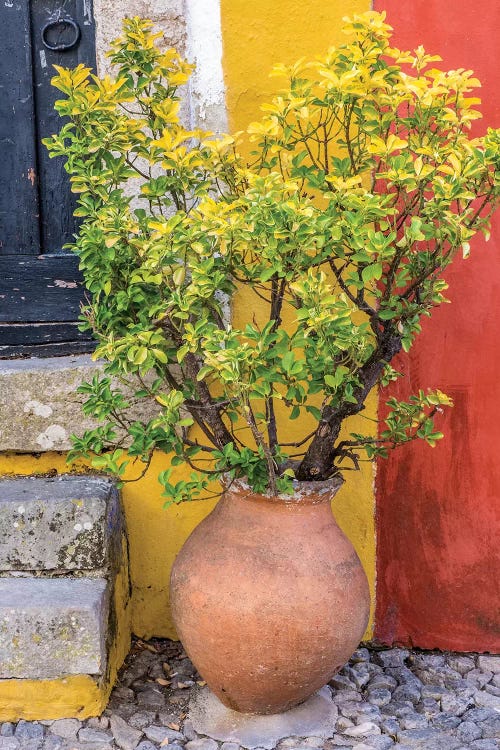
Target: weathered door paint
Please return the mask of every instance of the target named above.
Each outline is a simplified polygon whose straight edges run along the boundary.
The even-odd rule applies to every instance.
[[[36,165],[36,143],[33,87],[31,73],[31,54],[29,8],[27,3],[19,4],[15,7],[2,3],[0,10],[0,21],[2,25],[2,59],[0,71],[0,143],[2,170],[2,186],[0,192],[0,256],[12,255],[22,249],[24,254],[36,255],[39,251],[38,198],[35,169]]]
[[[488,245],[480,237],[473,241],[471,259],[456,264],[448,275],[450,305],[446,305],[423,323],[423,332],[411,355],[395,365],[405,376],[391,392],[404,396],[421,388],[439,387],[453,397],[456,406],[440,421],[445,437],[435,449],[416,444],[398,449],[387,462],[379,461],[377,480],[377,606],[375,636],[384,643],[403,643],[428,648],[500,652],[500,361],[500,223],[497,218]],[[387,10],[387,21],[397,30],[393,42],[402,49],[413,49],[421,42],[429,52],[442,54],[442,68],[471,67],[483,83],[482,92],[484,120],[476,123],[475,131],[480,135],[487,124],[500,127],[500,99],[498,95],[498,41],[500,37],[500,5],[497,0],[486,0],[479,5],[460,0],[448,4],[438,0],[375,0],[376,10]],[[381,392],[381,402],[388,393]]]
[[[88,349],[87,338],[78,332],[76,325],[82,293],[76,258],[63,249],[64,244],[72,240],[77,227],[73,214],[75,203],[61,158],[49,159],[40,139],[60,130],[62,122],[53,106],[60,93],[50,85],[54,64],[72,68],[80,62],[93,66],[95,58],[94,26],[90,0],[15,0],[0,4],[0,24],[3,48],[0,63],[0,158],[2,178],[0,185],[0,357],[16,354],[57,353],[63,345],[66,351]]]

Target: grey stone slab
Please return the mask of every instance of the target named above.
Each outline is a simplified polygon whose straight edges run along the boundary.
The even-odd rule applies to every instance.
[[[484,687],[488,683],[489,683],[493,676],[493,672],[485,669],[474,669],[467,673],[466,678],[466,682],[476,687],[480,688]]]
[[[110,721],[110,728],[114,739],[119,748],[123,750],[134,750],[139,742],[143,734],[143,732],[131,726],[119,716],[112,715]]]
[[[79,730],[78,736],[79,742],[90,743],[110,743],[113,741],[113,737],[109,733],[87,727],[83,727],[83,728]]]
[[[142,730],[146,726],[153,724],[156,717],[156,712],[150,711],[139,711],[133,713],[128,719],[128,724],[133,727]]]
[[[22,570],[45,571],[56,569],[63,570],[95,570],[117,566],[121,548],[122,518],[118,493],[111,480],[95,477],[66,475],[56,478],[37,478],[29,477],[0,479],[0,571]]]
[[[50,735],[45,738],[43,744],[43,750],[64,750],[65,746],[67,748],[64,738],[56,735]]]
[[[431,729],[417,729],[413,730],[403,730],[398,733],[397,738],[400,743],[420,750],[455,750],[463,743],[455,738],[445,733],[435,731]]]
[[[479,655],[478,660],[478,666],[481,670],[486,671],[490,671],[495,674],[500,674],[500,655],[488,655]]]
[[[500,697],[478,689],[474,697],[475,704],[479,707],[485,708],[489,708],[495,711],[500,713]]]
[[[474,740],[482,738],[482,731],[477,725],[472,722],[465,721],[457,729],[456,735],[463,742],[470,742]]]
[[[30,739],[21,739],[21,750],[41,750],[44,743],[44,741],[42,737],[38,738]]]
[[[483,738],[500,738],[500,714],[496,714],[496,716],[481,722],[480,726]]]
[[[71,435],[76,432],[80,434],[85,430],[96,426],[96,421],[82,414],[82,405],[86,399],[86,395],[77,393],[77,388],[84,382],[91,381],[94,376],[102,373],[103,363],[92,359],[88,354],[78,356],[56,357],[43,359],[5,360],[0,362],[0,451],[36,452],[53,451],[65,451],[71,448]],[[131,419],[150,419],[158,410],[150,401],[135,398],[134,392],[140,388],[139,380],[134,384],[131,379],[130,388],[124,388],[125,395],[132,406]]]
[[[404,667],[406,659],[409,657],[409,652],[407,649],[393,648],[374,653],[373,660],[385,668],[393,668]]]
[[[394,741],[389,737],[385,735],[381,735],[377,737],[371,737],[369,740],[369,747],[373,750],[388,750],[394,746]]]
[[[344,730],[344,734],[350,737],[367,737],[370,735],[376,735],[381,733],[381,730],[379,726],[373,722],[366,721]]]
[[[181,733],[170,728],[156,725],[152,725],[143,728],[143,732],[149,740],[160,744],[166,740],[170,742],[179,741],[183,741],[183,736]]]
[[[462,655],[457,655],[453,654],[448,657],[448,663],[450,667],[458,672],[463,675],[475,668],[475,664],[474,659],[468,656]]]
[[[368,690],[368,695],[369,701],[373,704],[377,706],[383,706],[389,703],[392,699],[392,695],[389,689],[382,688]]]
[[[18,739],[25,740],[38,739],[44,736],[44,730],[43,725],[36,721],[32,721],[20,720],[17,725],[14,734]]]
[[[69,739],[76,739],[78,732],[82,725],[78,719],[62,719],[54,721],[49,728],[49,732],[62,738]]]
[[[19,750],[20,744],[19,740],[13,737],[6,737],[0,736],[0,750]]]
[[[101,675],[105,672],[106,658],[105,643],[107,630],[109,603],[109,593],[106,581],[101,579],[31,578],[0,578],[0,679],[15,678],[48,679],[71,674]]]
[[[500,747],[500,740],[492,739],[480,739],[472,742],[468,747],[472,750],[498,750]]]
[[[331,737],[337,716],[337,708],[332,699],[330,690],[324,687],[304,703],[284,713],[264,716],[239,713],[225,707],[208,688],[193,691],[189,707],[191,720],[194,728],[198,733],[217,740],[236,742],[246,749],[253,750],[258,747],[271,750],[281,738],[293,736],[302,737],[313,736],[323,738]]]
[[[4,361],[0,363],[0,450],[27,451],[66,450],[71,447],[70,436],[77,428],[91,428],[94,422],[82,415],[81,407],[85,399],[83,395],[76,393],[77,387],[83,382],[89,380],[102,369],[102,365],[94,362],[89,355],[69,357]]]
[[[186,746],[186,750],[218,750],[218,745],[214,740],[206,738],[201,738],[188,742]]]

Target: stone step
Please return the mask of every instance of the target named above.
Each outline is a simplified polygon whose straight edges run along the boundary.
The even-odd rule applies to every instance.
[[[120,556],[121,528],[121,515],[118,493],[111,480],[95,477],[67,475],[55,478],[28,477],[0,479],[0,571],[34,571],[111,570]]]
[[[104,675],[106,668],[106,643],[108,624],[110,587],[105,580],[98,578],[64,578],[6,577],[0,579],[0,679],[15,678],[46,679],[78,674]]]

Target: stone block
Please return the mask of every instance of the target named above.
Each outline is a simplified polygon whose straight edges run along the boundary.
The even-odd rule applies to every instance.
[[[486,671],[490,671],[495,674],[500,674],[500,655],[489,655],[485,654],[483,655],[479,655],[478,660],[478,666],[481,670]]]
[[[105,580],[100,579],[13,577],[0,579],[0,678],[48,679],[79,674],[104,675],[106,667],[106,644],[109,608],[109,588]]]
[[[121,551],[121,532],[122,524],[119,497],[116,489],[110,480],[85,476],[65,476],[56,478],[8,478],[0,480],[0,571],[33,571],[110,570],[117,567]]]
[[[82,414],[82,405],[86,400],[86,395],[77,393],[77,388],[84,382],[91,382],[94,376],[102,374],[103,364],[86,355],[40,359],[10,360],[0,361],[0,451],[36,452],[53,451],[66,451],[72,447],[71,436],[75,431],[80,435],[86,430],[96,426],[95,420]],[[139,380],[135,385],[131,377],[130,388],[123,387],[123,392],[132,406],[131,418],[139,420],[152,418],[159,409],[146,399],[136,399],[133,392],[140,387]]]
[[[70,436],[75,427],[83,429],[93,427],[92,420],[82,415],[81,406],[85,397],[76,393],[77,387],[84,381],[90,380],[103,366],[92,361],[89,355],[68,357],[3,361],[0,365],[0,450],[31,452],[50,450],[67,450],[71,447]]]
[[[195,731],[216,740],[227,742],[236,742],[248,749],[270,750],[275,747],[281,738],[294,736],[301,737],[312,736],[324,739],[331,737],[338,713],[328,688],[323,688],[303,703],[281,714],[265,715],[242,714],[225,707],[207,687],[192,692],[189,708],[190,717]],[[194,740],[187,743],[186,750],[201,750],[199,743],[208,740]]]

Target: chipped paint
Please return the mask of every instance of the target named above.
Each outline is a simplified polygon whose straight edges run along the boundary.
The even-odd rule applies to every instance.
[[[84,20],[84,25],[91,25],[93,21],[92,10],[92,6],[90,0],[82,0],[82,4]]]
[[[190,62],[195,62],[196,68],[189,82],[189,92],[191,100],[191,127],[203,126],[223,131],[227,130],[227,123],[225,103],[225,92],[222,62],[222,39],[219,0],[191,0],[186,5],[186,18],[188,35],[187,42],[187,56]]]

